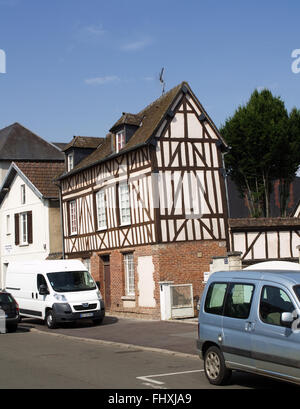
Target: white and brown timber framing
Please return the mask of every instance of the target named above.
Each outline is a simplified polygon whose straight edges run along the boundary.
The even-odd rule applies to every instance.
[[[117,154],[111,153],[89,164],[83,160],[82,165],[59,178],[62,194],[63,227],[65,246],[65,251],[68,256],[90,254],[95,251],[108,251],[113,249],[128,248],[151,244],[209,240],[229,242],[227,223],[227,209],[221,149],[226,146],[213,123],[191,90],[187,83],[183,83],[173,89],[172,99],[166,104],[167,94],[137,115],[143,119],[137,132],[142,133],[144,125],[145,133],[141,141],[133,135],[124,149]],[[120,225],[118,185],[125,182],[129,185],[131,213],[131,224],[124,226]],[[107,225],[105,230],[97,230],[96,201],[96,194],[101,188],[105,192]],[[70,235],[69,216],[69,202],[76,200],[77,218],[77,235]],[[147,117],[154,108],[163,106],[162,112],[151,131],[147,127]]]
[[[243,265],[252,264],[268,260],[298,261],[299,257],[299,252],[296,247],[300,244],[300,220],[297,218],[264,218],[260,219],[229,219],[230,233],[230,239],[231,251],[237,251],[242,253],[242,259]]]

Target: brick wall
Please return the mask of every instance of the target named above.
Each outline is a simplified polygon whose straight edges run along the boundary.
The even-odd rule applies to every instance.
[[[160,294],[159,281],[174,281],[175,284],[193,284],[194,298],[194,306],[204,290],[203,273],[210,270],[210,263],[213,256],[226,256],[226,246],[224,242],[207,240],[199,242],[185,242],[155,245],[149,245],[126,249],[126,253],[133,252],[134,256],[135,274],[135,300],[125,299],[124,265],[123,260],[125,252],[120,250],[113,250],[108,253],[102,252],[92,254],[91,259],[91,272],[95,280],[101,282],[101,291],[105,297],[104,269],[103,260],[99,257],[109,253],[110,261],[110,278],[111,282],[110,289],[111,305],[109,309],[111,313],[115,312],[122,315],[154,319],[160,319]],[[139,307],[139,294],[137,278],[137,273],[138,257],[151,256],[154,267],[154,279],[155,283],[154,296],[156,306],[153,308]]]
[[[227,251],[225,242],[206,240],[208,241],[194,242],[184,242],[162,245],[153,246],[159,262],[160,281],[174,281],[174,284],[193,284],[194,302],[195,306],[204,289],[204,272],[210,272],[210,264],[213,256],[225,256]]]

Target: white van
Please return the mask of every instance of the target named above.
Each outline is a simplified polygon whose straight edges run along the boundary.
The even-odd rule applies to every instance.
[[[100,292],[95,282],[83,264],[78,260],[61,260],[57,261],[35,261],[19,263],[10,263],[7,270],[6,279],[6,290],[10,292],[18,302],[20,310],[21,317],[37,318],[46,321],[47,326],[51,329],[56,328],[59,323],[62,323],[85,319],[91,319],[96,324],[101,324],[105,315],[105,305]]]

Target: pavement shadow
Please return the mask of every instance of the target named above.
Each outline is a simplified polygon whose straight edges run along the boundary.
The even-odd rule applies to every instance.
[[[32,326],[20,326],[19,324],[17,331],[15,332],[20,333],[26,333],[30,332],[32,328],[35,328]]]
[[[102,324],[98,325],[95,325],[91,320],[81,321],[76,321],[72,323],[68,323],[62,324],[59,325],[59,328],[78,328],[76,329],[85,328],[90,328],[101,327],[111,325],[118,323],[119,319],[116,317],[109,316],[105,316],[103,321]]]
[[[103,321],[101,325],[95,326],[95,325],[91,320],[81,321],[77,321],[70,323],[63,323],[58,326],[58,329],[69,329],[92,328],[105,326],[112,325],[118,323],[119,319],[117,317],[109,316],[105,316]],[[38,328],[39,330],[48,329],[46,325],[40,320],[25,318],[26,319],[22,319],[22,325],[18,327],[26,332],[27,328],[29,332],[31,328]]]
[[[294,384],[282,381],[276,380],[263,376],[242,372],[238,371],[234,371],[229,385],[231,386],[236,385],[242,387],[257,389],[276,389],[277,387],[280,389],[291,389],[291,390],[295,388],[299,389],[299,386]]]

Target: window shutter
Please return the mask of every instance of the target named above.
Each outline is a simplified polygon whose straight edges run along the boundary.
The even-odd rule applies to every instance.
[[[19,245],[20,244],[19,231],[19,214],[15,214],[15,241],[15,245]]]
[[[28,237],[28,243],[31,244],[33,243],[33,237],[32,220],[32,211],[28,211],[30,212],[27,212],[27,221]]]

